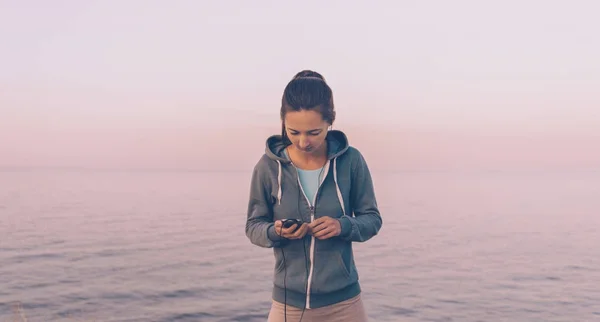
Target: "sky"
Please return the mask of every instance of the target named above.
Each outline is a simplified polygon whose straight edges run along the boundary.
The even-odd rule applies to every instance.
[[[597,18],[599,1],[310,1],[156,1],[0,0],[0,167],[59,167],[204,170],[250,170],[263,153],[266,136],[280,131],[279,106],[284,87],[295,73],[306,68],[322,73],[333,90],[337,113],[335,128],[347,132],[351,144],[360,149],[373,169],[407,171],[452,170],[600,170],[600,22]]]

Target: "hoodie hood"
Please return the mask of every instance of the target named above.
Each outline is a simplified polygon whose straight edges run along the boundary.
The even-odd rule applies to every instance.
[[[342,131],[336,130],[330,130],[327,134],[326,139],[328,147],[328,160],[331,160],[345,153],[349,147],[349,143],[347,137]],[[271,159],[279,162],[288,163],[292,162],[285,156],[285,148],[289,145],[284,142],[281,135],[271,135],[266,141],[265,154]]]
[[[270,159],[275,160],[278,164],[278,175],[277,180],[278,186],[277,201],[280,205],[282,194],[282,163],[292,163],[285,154],[285,148],[289,145],[284,142],[281,135],[271,135],[266,141],[265,153]],[[339,186],[337,186],[337,173],[336,158],[344,153],[349,149],[349,145],[347,137],[342,131],[336,130],[330,130],[327,134],[326,139],[328,151],[327,154],[328,161],[325,167],[325,173],[328,173],[331,161],[333,160],[334,178],[338,192],[338,196],[340,196],[339,190]]]

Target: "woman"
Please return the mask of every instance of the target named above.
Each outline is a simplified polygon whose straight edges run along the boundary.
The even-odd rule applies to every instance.
[[[267,139],[265,153],[255,166],[252,176],[246,226],[246,235],[253,244],[274,249],[275,261],[274,282],[269,322],[288,321],[368,321],[360,295],[361,291],[353,255],[352,242],[364,242],[377,234],[382,226],[382,219],[379,212],[368,166],[360,152],[349,144],[344,132],[331,129],[335,116],[332,91],[321,74],[306,70],[297,74],[288,84],[283,93],[281,109],[282,135],[273,135]],[[285,227],[284,222],[297,218],[301,223]]]

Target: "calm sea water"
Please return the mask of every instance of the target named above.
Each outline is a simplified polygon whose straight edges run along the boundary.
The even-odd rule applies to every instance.
[[[29,321],[265,321],[270,305],[270,292],[274,259],[271,250],[252,246],[244,235],[245,215],[249,173],[40,171],[5,172],[0,172],[0,322],[13,320],[12,304],[20,302]],[[366,308],[373,321],[600,321],[600,173],[516,173],[375,173],[374,177],[384,222],[380,235],[355,248]]]

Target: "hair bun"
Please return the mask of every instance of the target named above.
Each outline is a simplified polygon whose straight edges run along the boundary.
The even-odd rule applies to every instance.
[[[325,81],[324,77],[320,74],[314,71],[310,70],[303,70],[296,74],[293,79],[306,78],[317,78],[321,80]]]

